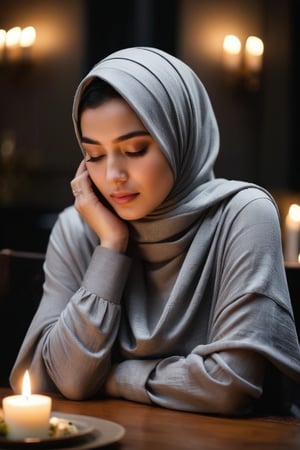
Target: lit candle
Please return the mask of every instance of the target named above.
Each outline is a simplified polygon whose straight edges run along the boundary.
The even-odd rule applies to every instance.
[[[47,438],[49,429],[49,423],[52,401],[50,397],[43,395],[31,395],[30,379],[28,371],[26,371],[23,381],[22,395],[14,395],[4,398],[2,403],[4,415],[4,419],[8,429],[8,434],[7,436],[9,439],[22,440],[26,438]]]
[[[26,27],[26,28],[22,29],[20,39],[20,46],[22,49],[22,56],[23,60],[25,60],[30,59],[32,48],[35,42],[36,38],[36,31],[34,27],[30,26]]]
[[[228,35],[224,37],[223,46],[223,63],[226,69],[230,71],[236,71],[240,69],[241,59],[241,43],[238,37],[234,35]]]
[[[4,55],[6,40],[6,31],[4,29],[0,29],[0,62],[4,59]]]
[[[262,66],[264,49],[264,45],[261,39],[257,37],[253,36],[249,36],[246,41],[245,48],[245,65],[247,70],[253,72],[258,72],[261,70]]]
[[[299,263],[299,255],[300,247],[299,249],[300,226],[300,206],[296,204],[292,204],[289,209],[288,213],[285,220],[285,232],[284,249],[284,253],[285,261],[293,263]]]
[[[21,55],[20,39],[21,35],[21,28],[17,26],[8,30],[6,34],[6,52],[8,60],[13,61],[15,61],[19,59]]]

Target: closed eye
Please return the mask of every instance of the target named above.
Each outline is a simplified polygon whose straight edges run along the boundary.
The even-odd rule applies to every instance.
[[[147,152],[148,148],[148,145],[140,150],[136,151],[126,151],[125,154],[130,158],[135,158],[144,156]],[[87,154],[88,159],[86,159],[86,162],[97,162],[101,160],[106,155],[103,155],[91,156]]]
[[[148,149],[148,147],[145,147],[141,149],[141,150],[133,152],[126,152],[126,155],[130,157],[140,157],[146,154]]]
[[[86,160],[86,162],[96,162],[102,159],[104,155],[95,156],[95,157],[92,156],[86,155],[89,156],[89,159]]]

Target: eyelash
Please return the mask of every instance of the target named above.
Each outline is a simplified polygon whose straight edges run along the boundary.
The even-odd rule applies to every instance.
[[[144,156],[147,152],[147,147],[145,147],[140,150],[135,152],[125,152],[127,156],[131,158],[135,158]],[[100,161],[103,157],[104,155],[95,156],[95,157],[87,155],[89,156],[89,159],[86,160],[86,162],[95,162]]]
[[[95,162],[99,161],[102,157],[103,156],[99,156],[95,157],[89,156],[89,159],[86,160],[86,162]]]

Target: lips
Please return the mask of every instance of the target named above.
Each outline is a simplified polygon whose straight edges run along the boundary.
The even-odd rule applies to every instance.
[[[113,201],[117,204],[126,204],[134,200],[139,194],[140,193],[133,193],[120,192],[112,194],[111,193],[111,197]]]

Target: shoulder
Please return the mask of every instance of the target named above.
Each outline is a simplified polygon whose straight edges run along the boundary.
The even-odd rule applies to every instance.
[[[235,194],[229,201],[226,206],[227,213],[234,217],[240,216],[245,217],[251,221],[269,220],[278,222],[279,218],[278,208],[273,198],[267,191],[262,188],[249,186]]]
[[[65,209],[60,213],[54,226],[52,232],[52,238],[58,238],[64,241],[69,242],[75,245],[81,241],[86,241],[95,246],[99,243],[96,235],[86,223],[80,215],[74,206],[70,206]]]
[[[66,227],[77,228],[82,229],[83,227],[83,221],[80,215],[74,206],[70,206],[66,208],[59,214],[57,223]]]
[[[99,243],[96,236],[80,216],[75,207],[71,206],[62,211],[59,215],[51,233],[46,253],[45,270],[49,281],[49,277],[57,283],[63,279],[65,284],[73,289],[79,286],[81,280],[91,259],[92,254]]]
[[[222,214],[219,221],[220,231],[227,239],[230,235],[233,240],[247,240],[248,244],[252,240],[253,242],[264,241],[269,242],[271,238],[275,241],[279,240],[281,235],[280,220],[277,205],[268,192],[262,189],[251,186],[243,189],[231,196],[223,205],[222,210]]]

